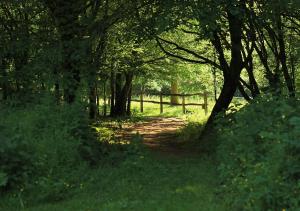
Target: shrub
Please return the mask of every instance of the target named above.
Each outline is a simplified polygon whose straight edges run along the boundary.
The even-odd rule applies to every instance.
[[[55,181],[55,176],[74,168],[74,166],[79,166],[82,161],[81,157],[78,151],[79,147],[84,140],[91,138],[88,122],[84,115],[80,115],[82,111],[79,105],[69,106],[70,105],[58,106],[49,100],[41,104],[34,105],[32,104],[20,107],[4,106],[0,107],[0,138],[1,142],[0,155],[0,188],[5,189],[22,186],[25,184],[38,184],[40,180],[46,181],[45,178],[54,178],[48,183]]]
[[[220,120],[218,124],[218,141],[217,156],[219,163],[220,178],[222,182],[222,191],[228,192],[230,206],[237,210],[298,210],[300,207],[300,200],[299,196],[300,190],[300,108],[299,100],[292,100],[273,98],[268,97],[266,100],[260,100],[245,107],[234,114],[230,114],[226,120]]]

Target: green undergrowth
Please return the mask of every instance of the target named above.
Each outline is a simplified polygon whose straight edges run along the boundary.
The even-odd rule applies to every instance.
[[[204,159],[188,157],[162,157],[148,153],[128,159],[116,166],[112,166],[108,165],[79,174],[81,177],[81,182],[78,187],[74,188],[72,192],[72,197],[56,202],[46,202],[42,204],[34,206],[27,205],[22,210],[18,198],[12,198],[5,200],[1,200],[0,206],[4,210],[50,211],[55,210],[59,211],[104,210],[179,210],[209,210],[213,211],[218,210],[226,210],[225,208],[215,195],[216,179],[216,172],[212,161],[208,159]]]
[[[105,164],[113,166],[116,165],[127,157],[137,153],[137,148],[136,144],[126,145],[116,142],[113,133],[109,128],[103,128],[89,122],[85,113],[84,106],[79,104],[71,105],[58,105],[50,98],[46,97],[39,102],[23,104],[18,102],[12,104],[1,104],[0,109],[0,139],[1,143],[0,154],[0,198],[4,198],[7,200],[1,200],[1,206],[12,199],[15,200],[14,204],[18,204],[22,207],[26,207],[29,204],[37,204],[47,202],[64,200],[72,195],[72,191],[80,186],[81,178],[84,178],[86,172],[101,165]]]
[[[136,135],[130,143],[115,138],[114,128],[108,127],[101,120],[97,123],[90,124],[84,114],[84,106],[80,105],[69,106],[65,105],[58,106],[49,99],[44,102],[25,105],[7,105],[0,108],[1,117],[0,124],[0,136],[2,144],[0,158],[0,210],[10,211],[21,210],[43,211],[62,210],[168,210],[224,210],[222,203],[216,196],[216,169],[213,161],[196,156],[154,153],[141,145],[142,138]],[[110,124],[121,127],[124,122],[130,123],[143,120],[138,117],[131,119],[120,119],[110,120]]]
[[[186,121],[186,125],[178,131],[179,138],[178,139],[179,141],[184,142],[199,142],[200,136],[208,117],[206,116],[200,116],[193,114],[191,115],[189,115],[185,116],[184,120]]]
[[[220,119],[218,126],[218,135],[215,137],[218,142],[217,152],[218,162],[218,169],[221,187],[220,192],[226,196],[226,203],[235,210],[300,210],[300,146],[299,142],[300,138],[300,108],[299,100],[265,96],[264,99],[259,99],[236,112],[231,113],[224,119]]]

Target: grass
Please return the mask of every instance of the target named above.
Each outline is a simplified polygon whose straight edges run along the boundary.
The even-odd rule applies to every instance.
[[[131,107],[132,113],[134,117],[150,117],[154,116],[167,117],[179,117],[187,120],[205,122],[213,108],[215,101],[213,98],[209,97],[208,100],[208,113],[209,114],[205,115],[205,110],[200,106],[186,106],[187,113],[185,114],[183,113],[183,109],[181,105],[177,106],[167,105],[163,105],[163,114],[160,113],[160,105],[151,103],[144,102],[143,106],[144,108],[144,113],[140,112],[140,102],[132,102]],[[199,103],[199,104],[203,103],[203,98],[197,97],[186,97],[186,103]],[[235,107],[236,104],[244,106],[246,102],[243,98],[234,98],[230,106]],[[150,100],[159,102],[160,100],[158,96],[144,96],[144,100]],[[163,99],[164,102],[169,102],[170,98],[165,96]],[[103,108],[100,101],[100,113],[103,114]],[[133,97],[133,99],[138,99],[138,97]],[[180,100],[179,98],[179,102],[181,102]]]
[[[132,210],[142,211],[145,210],[177,211],[200,210],[227,210],[220,200],[216,197],[217,181],[217,176],[214,162],[197,155],[186,155],[166,154],[145,149],[141,146],[136,150],[120,162],[120,157],[112,155],[111,162],[116,164],[104,164],[96,169],[87,168],[79,169],[74,168],[74,172],[68,172],[75,181],[72,188],[64,194],[52,190],[55,185],[46,187],[46,189],[41,192],[35,189],[31,192],[22,193],[18,192],[14,194],[0,198],[0,210],[7,211],[23,210],[28,211],[75,211],[88,210],[92,211],[105,210],[105,211]],[[41,195],[47,193],[47,200],[36,201]],[[181,131],[181,138],[185,134],[192,134],[191,129]],[[56,194],[60,194],[64,196],[61,200],[53,200]],[[195,135],[198,129],[194,128]],[[114,163],[114,159],[119,161]]]
[[[176,116],[177,117],[184,117],[192,115],[196,115],[199,117],[205,117],[205,113],[204,109],[200,106],[186,106],[187,114],[183,114],[183,111],[182,106],[163,105],[163,109],[164,111],[161,115],[160,110],[160,104],[144,103],[144,111],[142,114],[140,111],[140,103],[136,102],[132,102],[132,108],[135,114],[136,114],[144,116],[155,116],[172,117]],[[198,97],[189,97],[187,98],[186,99],[186,103],[203,103],[203,99],[201,99]],[[151,100],[159,102],[159,97],[155,96],[147,96],[143,99],[146,100]],[[212,99],[209,99],[208,106],[210,111],[212,108],[213,103]],[[166,97],[162,100],[165,102],[169,102],[171,100],[167,97]]]
[[[109,211],[120,210],[176,210],[180,211],[197,210],[226,210],[221,201],[216,198],[215,193],[217,185],[216,182],[216,174],[213,162],[199,157],[190,157],[164,156],[156,154],[144,152],[142,155],[129,159],[117,166],[108,166],[86,172],[89,176],[88,180],[82,181],[81,187],[76,190],[76,194],[71,198],[59,202],[45,203],[37,206],[21,209],[19,201],[17,198],[5,206],[0,202],[0,210],[4,210],[8,211],[12,210],[39,211],[77,211],[88,210],[92,211],[101,210]]]

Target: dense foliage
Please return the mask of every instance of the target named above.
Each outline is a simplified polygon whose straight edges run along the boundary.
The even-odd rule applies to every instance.
[[[45,191],[36,199],[60,200],[68,195],[68,188],[76,186],[85,171],[90,172],[94,168],[102,174],[101,169],[104,165],[113,166],[117,164],[134,166],[142,163],[139,157],[140,144],[144,140],[138,133],[133,140],[120,140],[110,123],[117,122],[117,129],[122,129],[123,118],[136,116],[138,109],[134,106],[134,98],[146,96],[149,100],[156,98],[147,94],[155,94],[162,102],[164,93],[172,93],[168,115],[178,115],[177,105],[186,100],[180,93],[209,93],[210,115],[205,126],[199,123],[200,115],[196,109],[187,110],[183,102],[184,118],[191,120],[179,136],[184,141],[196,141],[196,145],[212,157],[216,147],[220,175],[221,191],[229,207],[238,210],[258,210],[299,209],[299,151],[300,111],[298,98],[300,85],[300,6],[298,0],[103,0],[1,0],[0,7],[0,193],[4,195],[11,193],[21,195],[26,191],[32,195]],[[243,97],[245,101],[236,99],[244,105],[246,100],[248,105],[241,109],[230,109],[235,97]],[[209,139],[218,131],[214,141]],[[151,113],[154,106],[148,106]]]
[[[18,106],[6,105],[6,107],[1,106],[1,118],[0,122],[1,130],[1,151],[0,155],[1,189],[11,187],[22,187],[28,183],[33,184],[43,179],[47,180],[61,172],[65,171],[69,171],[75,166],[80,166],[79,162],[84,162],[79,153],[79,149],[84,140],[91,137],[90,132],[84,125],[88,125],[87,120],[84,116],[78,116],[78,112],[82,109],[77,106],[63,106],[65,107],[56,106],[50,100],[47,104],[39,105],[32,105]]]
[[[221,120],[218,127],[218,144],[217,155],[219,163],[220,181],[222,187],[221,191],[229,194],[226,199],[232,208],[239,210],[285,210],[298,210],[300,206],[299,195],[299,177],[300,147],[299,143],[300,135],[300,131],[299,100],[291,100],[267,96],[266,99],[260,99],[226,118],[226,120]]]

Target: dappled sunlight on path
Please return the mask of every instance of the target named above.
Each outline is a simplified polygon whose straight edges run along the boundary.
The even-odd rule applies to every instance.
[[[124,125],[122,129],[118,133],[119,137],[125,140],[131,140],[137,136],[141,136],[145,145],[151,149],[157,151],[175,154],[182,154],[183,152],[179,145],[178,138],[178,130],[184,127],[186,123],[183,119],[179,118],[172,117],[168,118],[158,117],[151,117],[142,122],[137,123],[129,125]]]

